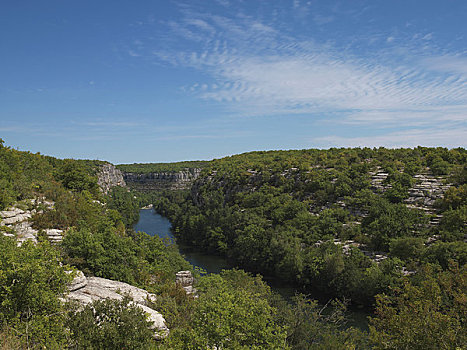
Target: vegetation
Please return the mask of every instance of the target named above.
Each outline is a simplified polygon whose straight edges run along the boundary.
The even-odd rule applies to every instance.
[[[15,337],[21,338],[19,342],[30,348],[41,348],[45,346],[52,348],[61,348],[65,342],[66,334],[64,325],[65,319],[64,310],[58,298],[65,290],[67,283],[71,281],[71,276],[65,272],[66,267],[60,265],[58,252],[47,243],[37,245],[27,242],[18,248],[15,242],[10,238],[0,235],[0,326],[8,327]]]
[[[198,286],[199,297],[182,317],[188,322],[180,326],[172,325],[171,336],[161,346],[165,349],[201,349],[215,347],[229,349],[347,349],[366,346],[366,339],[363,333],[353,328],[341,328],[345,323],[345,304],[336,305],[324,316],[324,307],[302,295],[297,295],[291,303],[274,294],[259,276],[254,277],[240,270],[229,270],[217,275],[212,275],[202,278]],[[160,303],[162,310],[166,310],[168,303],[166,299]]]
[[[441,148],[433,149],[420,147],[415,149],[345,149],[255,152],[214,160],[203,171],[203,175],[183,197],[180,193],[167,193],[155,203],[157,210],[171,220],[180,241],[186,244],[195,245],[207,251],[225,256],[241,267],[295,284],[306,290],[316,289],[327,294],[349,298],[356,304],[372,305],[375,296],[398,286],[402,281],[401,267],[417,268],[427,262],[434,263],[446,268],[449,258],[464,264],[466,244],[463,240],[466,233],[465,168],[467,153],[462,149],[449,150]],[[439,175],[456,184],[448,192],[445,198],[437,203],[444,215],[439,227],[428,226],[430,217],[422,211],[410,208],[402,202],[408,195],[408,190],[417,180],[412,176],[420,172]],[[371,185],[370,172],[378,170],[388,173],[380,189]],[[380,263],[374,263],[365,251],[384,252],[386,259]],[[430,246],[424,244],[427,238],[434,235],[443,237]],[[344,250],[341,245],[350,240],[350,244]]]
[[[149,344],[154,347],[153,333],[145,326],[145,316],[142,312],[127,305],[110,302],[93,305],[94,316],[114,312],[109,323],[102,323],[98,328],[91,320],[88,307],[78,312],[72,306],[63,304],[60,300],[72,278],[73,266],[83,270],[87,274],[128,282],[154,292],[159,290],[165,283],[173,283],[175,271],[191,268],[172,243],[131,230],[131,226],[137,220],[139,207],[133,195],[121,188],[116,188],[107,197],[100,192],[97,185],[97,168],[102,162],[61,160],[27,152],[19,152],[3,146],[2,140],[0,151],[0,180],[4,186],[1,192],[2,210],[13,204],[38,211],[31,220],[35,229],[59,228],[68,230],[61,245],[51,245],[45,236],[38,235],[39,243],[26,242],[18,248],[14,238],[4,236],[2,232],[13,233],[12,229],[2,226],[0,237],[0,344],[13,348],[50,348],[54,349],[73,348],[142,348],[141,344],[148,341],[147,334],[151,334]],[[52,208],[39,202],[44,198],[55,203]]]
[[[453,349],[466,347],[467,284],[466,210],[466,152],[462,149],[424,148],[392,150],[382,149],[349,149],[255,152],[202,163],[203,174],[190,191],[168,192],[162,195],[132,193],[120,187],[105,196],[96,185],[100,161],[62,160],[7,148],[0,139],[0,211],[13,205],[37,211],[31,221],[36,229],[59,228],[66,230],[62,244],[53,245],[39,232],[37,245],[27,241],[18,247],[10,228],[0,225],[0,349],[204,349],[209,348],[244,349]],[[197,299],[187,294],[174,281],[175,271],[192,269],[172,243],[132,230],[140,205],[154,200],[158,211],[172,220],[178,240],[227,257],[250,272],[229,269],[218,275],[196,276]],[[171,334],[165,340],[155,340],[144,313],[128,300],[98,302],[83,308],[61,301],[76,267],[86,274],[123,281],[157,293],[158,299],[150,306],[164,314]],[[415,184],[414,175],[424,170],[442,177],[453,186],[434,204],[443,215],[438,226],[429,226],[429,215],[405,206],[409,188]],[[260,275],[274,276],[307,292],[322,291],[337,299],[325,306],[300,293],[288,301],[272,292]],[[346,310],[349,300],[355,305],[374,306],[369,333],[346,326]],[[385,191],[372,187],[369,173],[377,169],[388,174],[382,185]],[[166,171],[195,166],[180,163]],[[375,261],[375,252],[388,258]],[[53,207],[36,200],[54,201]]]
[[[182,171],[187,169],[198,168],[202,168],[206,167],[209,163],[209,161],[180,161],[182,162],[164,163],[149,163],[143,164],[139,163],[127,164],[123,164],[117,165],[118,169],[124,172],[145,174],[146,173],[174,172]]]
[[[130,303],[130,299],[125,298],[120,301],[114,300],[96,301],[80,310],[72,309],[67,320],[67,324],[73,336],[72,341],[69,347],[73,349],[97,350],[104,349],[114,350],[125,349],[150,349],[154,347],[153,333],[150,329],[151,324],[146,319],[140,308],[135,305]]]
[[[397,290],[391,295],[378,295],[377,300],[376,317],[371,318],[370,337],[375,349],[460,349],[465,348],[467,341],[467,329],[466,325],[467,305],[466,297],[467,283],[467,265],[460,268],[454,262],[449,269],[444,271],[433,271],[428,267],[421,271],[419,277],[411,281],[405,281],[403,287]]]

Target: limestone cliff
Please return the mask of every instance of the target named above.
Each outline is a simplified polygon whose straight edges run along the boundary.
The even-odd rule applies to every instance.
[[[113,165],[114,164],[106,163],[101,166],[97,174],[98,178],[98,185],[106,195],[112,187],[119,186],[126,186],[126,184],[122,172]]]
[[[162,172],[140,173],[131,173],[133,172],[123,173],[123,177],[126,183],[130,188],[142,191],[155,191],[167,189],[185,189],[190,188],[191,184],[198,178],[201,172],[201,168],[186,168],[185,170],[174,172]]]

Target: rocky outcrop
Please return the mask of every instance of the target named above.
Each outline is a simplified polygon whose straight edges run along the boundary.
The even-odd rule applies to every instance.
[[[188,168],[184,170],[176,172],[164,172],[142,173],[123,173],[123,178],[129,187],[141,191],[157,191],[167,189],[177,190],[189,188],[194,181],[198,178],[201,172],[201,168]]]
[[[403,202],[410,208],[421,210],[430,216],[430,224],[435,225],[439,224],[441,217],[434,206],[436,200],[443,198],[444,194],[452,184],[446,183],[446,177],[441,176],[437,176],[430,174],[430,169],[426,168],[420,173],[413,176],[415,183],[408,191],[408,197]],[[388,173],[382,172],[380,167],[377,167],[376,171],[370,172],[371,180],[371,187],[375,193],[383,193],[392,187],[391,184],[385,183]]]
[[[7,227],[9,232],[5,232],[4,235],[14,237],[16,237],[19,246],[27,240],[30,240],[37,244],[37,236],[39,231],[33,228],[30,220],[34,214],[42,212],[35,209],[22,209],[15,206],[4,211],[0,211],[0,226]],[[61,242],[63,238],[63,230],[57,229],[47,229],[43,231],[49,240],[53,243]],[[49,209],[53,209],[54,203],[43,198],[31,199],[28,204],[31,204],[38,207],[41,206]],[[21,203],[25,206],[26,206],[26,203]],[[13,232],[15,233],[8,233]]]
[[[176,275],[176,284],[179,285],[185,290],[186,294],[190,295],[192,294],[196,294],[196,289],[193,288],[193,285],[194,279],[192,275],[191,271],[178,271]]]
[[[122,186],[123,188],[126,184],[122,172],[113,165],[109,163],[105,163],[105,164],[101,166],[99,171],[97,175],[98,177],[98,184],[102,191],[106,194],[110,191],[111,188],[118,186]]]
[[[371,186],[372,190],[378,193],[379,192],[380,193],[385,191],[390,188],[391,188],[391,185],[383,183],[387,178],[389,174],[385,172],[381,171],[381,167],[377,167],[376,171],[370,172],[369,174],[371,177]]]
[[[69,292],[73,292],[77,290],[81,289],[87,286],[87,279],[84,274],[83,272],[78,270],[74,278],[70,284],[68,286],[68,290]],[[72,273],[72,271],[67,271],[67,273]]]
[[[67,301],[75,301],[84,306],[90,304],[95,301],[99,301],[107,299],[118,300],[122,300],[125,295],[132,299],[131,304],[136,306],[146,313],[148,321],[152,322],[152,328],[157,339],[165,338],[169,333],[164,317],[158,312],[148,306],[150,302],[156,301],[156,295],[150,293],[145,290],[135,287],[126,283],[97,277],[87,277],[79,270],[76,276],[68,288],[69,291],[65,298]]]
[[[423,210],[429,214],[435,214],[434,205],[436,200],[443,198],[444,194],[452,184],[445,183],[445,179],[442,177],[438,177],[425,173],[414,176],[416,182],[414,186],[409,189],[409,197],[404,202],[410,207],[417,208]],[[439,217],[436,221],[436,223],[439,222]]]
[[[45,233],[47,237],[51,243],[58,243],[62,241],[63,239],[63,232],[65,231],[58,229],[47,229],[46,228]]]

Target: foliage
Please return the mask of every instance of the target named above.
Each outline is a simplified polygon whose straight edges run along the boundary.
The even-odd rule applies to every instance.
[[[368,148],[255,152],[204,162],[120,166],[124,171],[147,172],[171,172],[196,167],[204,168],[202,174],[189,191],[167,192],[158,197],[152,194],[135,194],[118,187],[107,196],[98,191],[96,175],[100,161],[62,160],[7,148],[0,138],[0,210],[22,200],[22,205],[37,212],[32,221],[36,229],[59,228],[68,229],[62,244],[53,247],[42,241],[37,245],[26,243],[17,248],[14,240],[0,235],[0,347],[36,348],[133,348],[192,349],[218,347],[236,349],[352,349],[372,347],[378,349],[461,348],[466,342],[466,277],[467,243],[463,242],[466,232],[466,153],[464,149],[427,148],[403,149]],[[136,218],[138,206],[154,201],[158,211],[169,218],[180,241],[229,258],[232,262],[249,270],[271,276],[298,288],[340,298],[331,312],[301,294],[288,302],[274,294],[260,277],[236,270],[197,278],[199,298],[189,296],[173,282],[175,272],[191,268],[172,243],[130,229]],[[80,311],[61,304],[59,300],[70,277],[62,263],[73,265],[90,274],[128,282],[160,294],[154,307],[163,313],[171,330],[169,338],[157,344],[150,336],[144,314],[126,301],[97,303]],[[442,218],[439,226],[429,227],[427,215],[406,207],[404,203],[416,173],[430,172],[454,184],[436,204]],[[370,336],[346,326],[344,310],[349,298],[353,304],[370,306],[376,301],[377,305]],[[387,171],[386,191],[371,186],[370,172]],[[53,209],[28,200],[41,197],[56,202]],[[388,257],[376,263],[370,256],[376,250]],[[402,267],[411,270],[409,276],[402,277]]]
[[[55,172],[54,177],[62,183],[65,188],[71,190],[80,192],[86,190],[92,193],[97,193],[98,189],[97,183],[97,179],[93,176],[88,173],[77,161],[70,159],[66,159],[56,168]]]
[[[417,283],[408,281],[392,295],[377,295],[376,317],[371,319],[370,338],[375,349],[462,349],[467,343],[467,266],[460,268],[453,264],[450,269],[445,271],[436,273],[428,269],[424,270],[423,279]]]
[[[368,207],[368,214],[362,221],[362,231],[367,234],[374,249],[382,251],[388,251],[391,239],[403,237],[411,237],[415,235],[422,236],[424,232],[416,229],[422,227],[427,223],[427,218],[420,212],[408,208],[402,204],[392,204],[385,201],[379,197],[373,199]]]
[[[130,349],[151,349],[154,345],[154,333],[150,330],[151,323],[147,321],[143,310],[135,304],[127,297],[120,300],[113,300],[109,299],[102,301],[96,301],[80,310],[73,309],[68,316],[66,327],[69,327],[71,334],[70,349],[81,349],[92,350],[107,349],[111,350]]]
[[[447,170],[460,175],[466,160],[465,149],[424,148],[418,147],[414,149],[401,149],[391,150],[379,148],[252,152],[214,160],[206,164],[201,177],[194,183],[190,192],[165,193],[154,202],[157,211],[171,219],[178,239],[185,244],[194,245],[208,252],[226,256],[236,264],[253,272],[258,272],[307,289],[313,288],[338,297],[350,297],[353,302],[371,305],[375,294],[386,291],[400,282],[402,264],[423,263],[426,249],[423,244],[429,235],[440,234],[445,241],[462,241],[465,233],[465,199],[463,187],[449,190],[445,199],[440,205],[446,211],[438,229],[430,229],[428,225],[429,217],[419,210],[409,208],[402,202],[408,195],[408,189],[415,184],[414,174],[437,164],[435,174],[446,174]],[[369,259],[353,250],[344,254],[339,244],[323,245],[322,242],[344,242],[354,240],[364,250],[385,252],[393,258],[378,266]],[[371,187],[369,173],[381,168],[389,174],[383,184],[389,188],[383,193]]]
[[[185,170],[193,168],[203,168],[210,162],[206,161],[181,161],[183,162],[163,163],[152,163],[140,164],[136,163],[130,164],[121,164],[117,165],[118,169],[124,172],[131,173],[138,173],[142,174],[149,173],[172,172],[176,172]]]
[[[127,228],[131,228],[135,224],[136,224],[139,218],[139,203],[133,194],[122,187],[119,186],[112,188],[112,189],[109,195],[108,208],[117,210],[121,214],[123,218],[124,223]]]
[[[74,265],[86,273],[106,278],[144,286],[150,286],[151,282],[156,276],[158,280],[162,278],[172,278],[177,271],[187,269],[189,264],[180,256],[176,247],[156,236],[152,237],[144,233],[134,233],[129,236],[116,234],[112,227],[108,229],[92,233],[86,229],[76,230],[70,230],[65,237],[62,244],[69,263]]]
[[[173,288],[171,293],[174,304],[179,305],[179,311],[183,309],[184,313],[180,315],[181,323],[171,323],[171,336],[160,346],[164,349],[200,349],[217,347],[231,349],[350,349],[365,348],[366,344],[365,334],[353,328],[345,327],[346,319],[345,315],[346,305],[341,302],[333,302],[331,307],[321,305],[300,294],[287,301],[277,294],[273,293],[260,276],[253,276],[241,270],[225,270],[219,275],[200,276],[197,287],[200,298],[193,299],[179,294]],[[167,314],[168,294],[163,294],[164,306],[160,311]]]
[[[32,348],[45,346],[58,348],[64,343],[66,335],[63,330],[63,324],[65,319],[64,311],[58,298],[65,291],[66,285],[72,277],[65,273],[65,267],[61,266],[57,252],[47,242],[35,245],[30,242],[25,242],[22,246],[18,247],[13,239],[0,235],[0,324],[6,323],[27,346]]]
[[[319,305],[316,301],[308,299],[304,294],[296,294],[290,302],[286,302],[281,298],[275,296],[273,304],[277,306],[279,311],[278,313],[279,323],[283,324],[287,326],[287,343],[294,349],[306,350],[321,349],[353,349],[365,347],[365,335],[360,331],[351,327],[345,327],[347,319],[345,315],[346,307],[345,303],[337,301],[324,305]]]
[[[165,280],[172,280],[176,271],[190,267],[180,254],[175,246],[154,237],[125,228],[134,222],[138,207],[132,197],[125,190],[117,189],[110,198],[98,191],[96,176],[98,167],[103,162],[91,161],[64,160],[14,150],[4,146],[0,139],[0,210],[11,205],[37,211],[32,220],[33,227],[39,230],[50,228],[60,228],[66,230],[63,245],[50,245],[46,239],[39,239],[39,243],[26,242],[18,248],[15,240],[4,236],[3,232],[11,233],[12,229],[1,225],[0,240],[0,346],[34,349],[39,348],[62,349],[72,345],[88,348],[86,344],[100,341],[96,334],[107,334],[107,340],[113,344],[129,344],[133,330],[135,311],[118,309],[116,305],[105,305],[102,313],[112,310],[123,315],[122,321],[118,326],[112,322],[102,329],[94,325],[92,339],[80,334],[78,340],[70,332],[69,313],[60,300],[72,276],[64,271],[73,269],[63,263],[68,262],[92,274],[126,281],[156,291]],[[89,318],[83,312],[75,321],[92,328]],[[49,208],[49,204],[41,204],[45,200],[54,202],[53,208]],[[155,344],[151,337],[151,345]],[[141,348],[140,344],[133,348]]]
[[[174,332],[167,342],[167,347],[171,349],[195,349],[208,348],[243,349],[287,349],[286,340],[286,329],[274,323],[275,308],[271,307],[261,291],[247,286],[241,288],[237,281],[229,279],[234,275],[241,274],[241,272],[227,272],[231,275],[211,275],[203,278],[199,286],[200,290],[200,296],[195,305],[188,330],[179,330]],[[243,281],[246,278],[239,276]]]

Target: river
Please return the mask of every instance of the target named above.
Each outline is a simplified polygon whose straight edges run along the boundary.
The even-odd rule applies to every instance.
[[[138,222],[134,227],[135,230],[145,232],[152,236],[157,235],[162,238],[168,238],[175,241],[175,238],[171,231],[171,224],[168,219],[158,214],[152,209],[140,209],[140,218]],[[208,273],[218,273],[225,269],[232,268],[224,258],[217,256],[208,254],[194,250],[189,247],[179,245],[180,252],[191,265],[199,267]],[[358,310],[349,310],[349,315],[350,319],[348,324],[364,330],[368,330],[368,324],[366,318],[368,313]],[[296,291],[291,287],[280,285],[269,282],[272,290],[280,294],[288,300]]]
[[[140,218],[138,222],[134,227],[135,230],[145,232],[151,236],[156,235],[162,238],[168,238],[175,241],[175,238],[171,231],[171,224],[168,219],[154,212],[154,209],[140,209]],[[191,265],[196,266],[204,270],[208,273],[219,273],[224,269],[232,268],[224,258],[199,252],[182,245],[179,245],[180,252]]]

